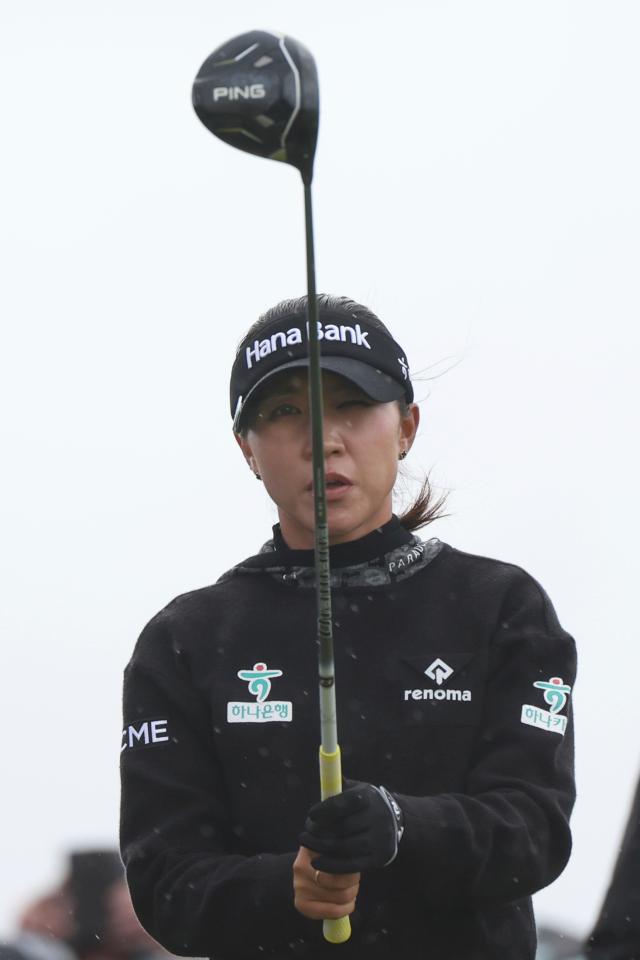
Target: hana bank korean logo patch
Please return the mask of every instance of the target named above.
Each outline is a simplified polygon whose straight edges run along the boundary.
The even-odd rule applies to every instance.
[[[549,732],[554,732],[563,736],[567,726],[567,717],[560,714],[566,703],[571,690],[570,685],[564,683],[561,677],[552,677],[547,681],[535,681],[532,685],[536,688],[544,691],[544,699],[550,710],[523,703],[521,715],[521,722]]]
[[[256,697],[256,701],[228,701],[227,706],[227,723],[260,723],[278,721],[290,721],[292,717],[292,703],[288,701],[271,701],[267,699],[271,690],[271,681],[282,676],[283,672],[278,669],[269,669],[265,662],[259,661],[250,669],[242,669],[237,672],[237,677],[248,684],[248,692]]]

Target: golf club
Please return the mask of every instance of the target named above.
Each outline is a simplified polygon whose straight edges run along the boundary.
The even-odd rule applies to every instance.
[[[251,31],[233,38],[215,50],[202,64],[193,85],[193,104],[198,117],[209,130],[225,142],[246,152],[291,164],[301,172],[304,189],[308,307],[309,373],[315,524],[315,553],[319,663],[321,742],[320,749],[320,779],[322,800],[342,791],[342,775],[337,730],[329,557],[329,540],[324,467],[322,386],[317,321],[311,187],[319,118],[319,97],[317,71],[313,57],[303,45],[290,37],[263,31]],[[349,917],[323,921],[323,934],[330,943],[341,943],[349,938],[351,931]]]

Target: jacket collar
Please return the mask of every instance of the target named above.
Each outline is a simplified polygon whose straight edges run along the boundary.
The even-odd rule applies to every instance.
[[[435,538],[424,543],[404,528],[395,516],[387,524],[358,540],[330,547],[330,584],[332,588],[363,588],[370,589],[385,586],[412,576],[432,561],[445,546]],[[218,582],[223,582],[233,577],[247,575],[266,575],[284,584],[301,588],[316,589],[316,581],[313,550],[291,550],[286,544],[277,524],[273,538],[264,545],[260,553],[243,561],[222,576]]]
[[[329,558],[331,570],[368,562],[391,552],[415,539],[412,534],[403,527],[395,514],[387,523],[359,539],[329,547]],[[281,533],[280,524],[273,526],[273,539],[265,543],[258,555],[247,560],[243,565],[256,566],[261,568],[277,566],[311,568],[315,566],[314,550],[295,550],[288,547]]]

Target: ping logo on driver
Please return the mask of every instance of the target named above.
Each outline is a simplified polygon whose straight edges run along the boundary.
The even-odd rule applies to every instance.
[[[221,100],[229,100],[233,101],[255,99],[263,99],[266,95],[266,90],[262,83],[249,84],[251,85],[225,87],[227,86],[214,87],[212,93],[214,102]]]

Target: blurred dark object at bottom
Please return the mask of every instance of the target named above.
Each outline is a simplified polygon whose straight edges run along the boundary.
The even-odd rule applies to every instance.
[[[582,942],[573,936],[566,934],[554,928],[542,926],[537,930],[538,940],[538,946],[536,954],[536,960],[585,960]]]
[[[144,931],[135,915],[124,877],[124,871],[118,852],[112,849],[71,852],[69,856],[69,868],[62,882],[50,892],[36,899],[27,906],[19,920],[17,935],[0,945],[0,960],[167,960],[171,956]]]

